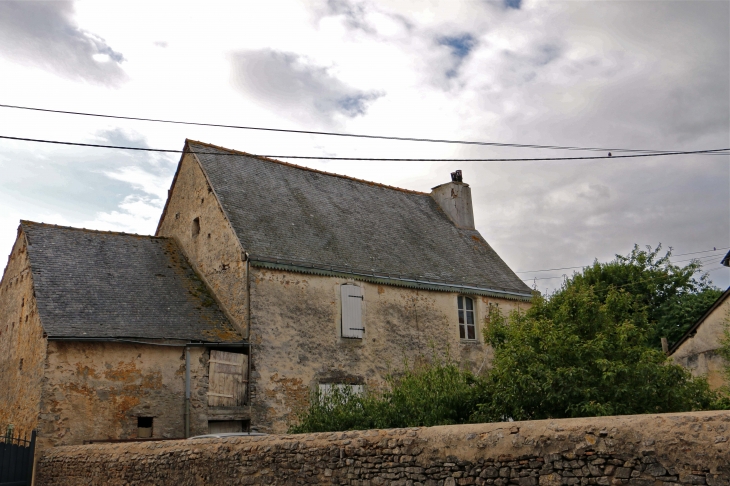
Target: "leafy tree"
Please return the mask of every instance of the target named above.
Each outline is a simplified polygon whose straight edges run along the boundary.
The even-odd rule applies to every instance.
[[[567,280],[559,290],[548,298],[536,297],[529,311],[505,316],[495,313],[485,331],[485,339],[495,349],[495,358],[485,386],[488,392],[475,417],[482,420],[529,419],[668,412],[705,409],[717,406],[718,395],[710,390],[705,379],[694,379],[688,371],[669,362],[664,354],[655,347],[660,323],[671,322],[669,309],[676,311],[689,295],[706,292],[711,288],[705,277],[694,279],[700,263],[693,262],[682,268],[668,263],[669,254],[657,259],[660,248],[643,250],[635,246],[630,255],[602,264],[598,262]]]
[[[702,274],[700,260],[694,260],[682,267],[670,263],[671,250],[660,256],[661,244],[654,249],[647,247],[644,251],[636,244],[628,256],[617,255],[613,261],[606,263],[595,263],[571,279],[571,285],[592,286],[598,299],[605,299],[610,289],[620,289],[634,296],[634,307],[646,313],[647,319],[643,325],[649,332],[647,338],[650,346],[661,349],[661,338],[666,337],[671,345],[679,339],[704,313],[721,294],[721,290],[713,287],[706,274]]]
[[[374,390],[366,395],[355,395],[347,388],[333,388],[331,393],[324,396],[317,390],[311,394],[309,406],[298,415],[299,423],[290,427],[290,432],[295,433],[311,432],[442,425],[466,423],[475,410],[480,398],[478,394],[481,388],[476,385],[480,380],[470,372],[461,368],[449,358],[441,359],[434,355],[430,361],[411,367],[406,362],[405,371],[400,375],[389,375],[384,390]]]

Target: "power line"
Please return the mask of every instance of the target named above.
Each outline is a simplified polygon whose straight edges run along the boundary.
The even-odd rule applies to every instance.
[[[644,280],[640,280],[617,286],[614,288],[620,288],[625,286],[643,282],[646,282],[654,280],[659,279],[669,278],[669,275],[662,275],[655,277]],[[538,280],[542,280],[562,278],[570,278],[566,275],[561,275],[559,276],[546,277],[527,279],[522,279],[522,281],[527,282]],[[705,273],[713,272],[713,271],[728,267],[721,266],[715,268],[709,269],[702,271]]]
[[[570,269],[583,268],[593,265],[591,264],[587,265],[557,268],[549,269],[532,270],[524,271],[520,271],[514,272],[518,274],[521,273],[535,273],[547,271],[553,271]],[[684,256],[687,255],[720,251],[730,249],[730,247],[725,247],[723,248],[715,248],[711,250],[706,250],[672,255],[672,257]],[[715,257],[721,255],[709,255],[706,257]],[[705,257],[699,257],[698,259],[707,258]],[[681,260],[684,261],[690,261],[688,260]]]
[[[150,118],[136,117],[79,112],[1,104],[0,107],[50,113],[95,117],[114,119],[198,126],[251,130],[287,133],[331,136],[376,139],[401,141],[458,144],[486,146],[544,149],[597,151],[626,152],[648,153],[655,154],[661,153],[668,154],[674,154],[680,152],[641,149],[604,148],[526,144],[438,139],[359,134],[315,131],[286,129],[207,123],[170,120]],[[707,153],[713,155],[715,151],[695,151],[686,153]],[[366,160],[364,159],[348,159],[343,160]],[[279,156],[283,158],[296,158],[294,157],[287,157]],[[297,157],[301,158],[312,158],[310,157]]]
[[[595,156],[540,158],[487,159],[441,158],[382,158],[348,157],[298,156],[246,154],[227,152],[201,152],[191,151],[185,152],[200,155],[237,156],[245,156],[262,157],[282,159],[286,158],[293,159],[324,160],[358,161],[419,162],[507,162],[530,161],[552,161],[585,160],[650,157],[659,156],[701,154],[712,154],[730,150],[730,149],[714,149],[697,151],[675,152],[647,153],[627,155],[607,156]],[[142,151],[162,153],[183,153],[183,150],[171,149],[159,149],[139,147],[116,146],[110,145],[69,142],[28,138],[5,136],[0,135],[0,139],[75,146],[124,150]]]

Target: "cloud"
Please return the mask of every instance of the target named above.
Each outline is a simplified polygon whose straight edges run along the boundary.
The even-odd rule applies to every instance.
[[[310,64],[304,56],[267,49],[236,52],[230,56],[232,86],[243,94],[251,97],[256,102],[289,114],[298,119],[307,120],[317,119],[329,123],[336,117],[353,118],[365,114],[369,104],[384,94],[374,91],[364,91],[351,87],[332,75],[326,68]]]
[[[522,0],[504,0],[504,6],[509,9],[519,9],[521,8]]]
[[[80,79],[92,83],[118,87],[127,77],[121,66],[124,56],[110,47],[103,38],[78,27],[73,20],[74,6],[72,1],[57,0],[52,1],[5,0],[0,3],[0,55],[19,63],[34,65],[71,79]]]

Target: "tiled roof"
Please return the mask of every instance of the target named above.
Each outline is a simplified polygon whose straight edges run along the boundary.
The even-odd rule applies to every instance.
[[[209,342],[240,342],[242,338],[218,307],[172,239],[87,230],[22,221],[21,226],[26,236],[38,310],[45,332],[52,338],[131,338],[164,339]]]
[[[188,148],[195,153],[242,245],[254,261],[275,261],[304,268],[337,269],[361,274],[465,286],[520,294],[528,299],[532,291],[505,263],[477,231],[456,227],[429,194],[405,190],[322,172],[189,140]]]

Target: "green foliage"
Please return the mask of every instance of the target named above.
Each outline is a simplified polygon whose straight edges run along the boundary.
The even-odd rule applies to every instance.
[[[479,399],[478,392],[482,389],[478,385],[478,379],[470,372],[462,369],[447,357],[444,361],[434,355],[429,363],[411,366],[406,363],[405,370],[400,376],[390,375],[384,390],[374,390],[363,396],[354,394],[347,389],[333,388],[331,393],[323,397],[318,390],[311,394],[309,407],[298,415],[298,424],[291,426],[289,432],[296,433],[323,431],[356,430],[374,428],[390,428],[458,424],[467,422],[475,409]]]
[[[668,339],[670,347],[675,343],[699,320],[718,298],[722,295],[723,291],[716,288],[708,287],[696,292],[685,292],[668,299],[660,308],[658,318],[655,336],[659,338],[664,337]],[[653,344],[657,344],[655,339]]]
[[[496,421],[512,418],[516,420],[670,412],[711,408],[716,397],[704,379],[693,379],[688,371],[669,362],[663,352],[647,347],[648,313],[643,304],[625,290],[608,288],[602,296],[591,286],[572,280],[549,300],[536,297],[533,307],[525,313],[513,313],[507,317],[494,312],[485,331],[485,340],[493,346],[495,354],[493,365],[485,383],[485,402],[480,405],[474,419],[482,421]]]
[[[712,286],[706,274],[700,274],[699,278],[694,277],[701,271],[701,264],[697,259],[682,267],[670,263],[671,250],[660,257],[661,245],[654,249],[647,247],[644,251],[636,245],[628,256],[617,255],[613,261],[606,263],[597,263],[572,277],[570,285],[592,287],[598,299],[605,299],[610,289],[621,290],[633,295],[633,304],[636,309],[646,313],[646,321],[643,325],[648,331],[647,339],[650,346],[661,349],[661,338],[666,337],[671,345],[679,339],[704,313],[723,292]]]

